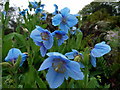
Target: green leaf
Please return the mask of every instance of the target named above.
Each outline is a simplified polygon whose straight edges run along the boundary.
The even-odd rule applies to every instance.
[[[88,83],[87,87],[85,88],[95,88],[99,85],[96,78],[95,77],[91,77],[89,82]]]
[[[14,70],[17,71],[20,66],[22,56],[21,58],[21,55],[19,55],[18,59],[17,59],[15,64],[14,65]]]
[[[81,41],[83,36],[82,32],[78,32],[77,37],[76,43],[77,49],[79,49],[81,45]]]
[[[10,16],[8,16],[5,20],[5,24],[4,22],[5,27],[7,27],[10,19]]]
[[[9,9],[9,2],[6,2],[5,5],[5,11],[8,11]]]
[[[1,64],[0,62],[0,66],[7,67],[13,66],[9,63],[7,62],[2,62]]]
[[[47,27],[47,24],[44,24],[40,27],[45,28]]]
[[[39,78],[38,74],[36,74],[36,78],[35,79],[40,89],[41,88],[47,88],[45,84],[42,80],[43,79]],[[37,72],[36,71],[36,73],[37,73]]]

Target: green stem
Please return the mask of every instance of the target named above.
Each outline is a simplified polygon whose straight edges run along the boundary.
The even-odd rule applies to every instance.
[[[88,82],[88,77],[89,73],[88,68],[87,66],[85,69],[85,83],[84,81],[85,85],[85,88],[87,88]]]

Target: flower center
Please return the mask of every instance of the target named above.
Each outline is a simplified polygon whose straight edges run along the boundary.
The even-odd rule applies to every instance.
[[[62,20],[63,23],[66,23],[66,19],[64,17]]]
[[[62,35],[61,34],[57,34],[54,36],[58,39],[61,39],[62,37]]]
[[[52,66],[56,72],[63,73],[66,71],[65,66],[64,67],[65,62],[64,62],[59,59],[55,59],[54,64],[53,62]]]
[[[48,40],[49,38],[49,37],[48,33],[44,32],[45,33],[41,33],[41,36],[43,40]]]

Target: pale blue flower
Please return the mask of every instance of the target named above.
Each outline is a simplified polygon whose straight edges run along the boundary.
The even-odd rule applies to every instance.
[[[32,7],[36,9],[38,6],[38,4],[35,0],[34,2],[30,2],[30,3],[32,6]]]
[[[111,47],[109,45],[105,44],[104,40],[103,42],[96,44],[94,48],[92,49],[90,54],[91,56],[91,63],[95,68],[96,66],[96,57],[100,57],[110,52],[111,51]]]
[[[41,13],[42,11],[42,9],[38,8],[35,10],[36,15],[37,13]]]
[[[68,81],[68,77],[70,77],[76,80],[83,80],[84,76],[83,72],[81,72],[80,67],[80,66],[77,62],[73,61],[70,60],[60,53],[56,52],[49,52],[51,53],[47,53],[47,54],[49,57],[45,60],[44,61],[40,67],[38,71],[41,71],[45,69],[48,69],[48,73],[46,75],[46,79],[51,89],[52,88],[56,88],[60,86],[64,81],[64,79],[65,77]]]
[[[69,38],[65,32],[64,31],[56,30],[51,34],[58,39],[58,46],[60,46],[63,42],[64,44],[64,40],[67,40]]]
[[[27,57],[27,54],[23,53],[18,49],[17,48],[14,48],[10,49],[5,59],[5,61],[8,61],[6,62],[11,61],[9,62],[15,61],[16,63],[16,61],[20,55],[21,57],[20,67],[21,66],[22,66]]]
[[[78,32],[80,32],[82,31],[76,28],[77,27],[72,27],[71,31],[70,29],[70,34],[74,35],[75,34]]]
[[[47,14],[46,13],[42,13],[42,18],[41,16],[40,20],[46,20],[47,16]]]
[[[25,16],[25,15],[28,10],[29,9],[25,9],[25,10],[19,12],[20,15]]]
[[[82,53],[79,53],[77,50],[73,49],[72,48],[72,52],[69,52],[64,55],[68,57],[68,59],[75,59],[76,56],[82,57],[82,60],[84,58]],[[81,68],[85,68],[85,67],[79,60],[78,63],[79,63]]]
[[[52,25],[56,26],[60,25],[60,29],[66,32],[67,33],[69,32],[67,31],[71,28],[69,27],[72,27],[77,24],[78,20],[74,15],[70,14],[69,15],[70,11],[69,8],[65,7],[67,8],[62,9],[59,14],[57,14],[53,17],[52,21]]]
[[[54,10],[53,15],[55,15],[59,13],[58,6],[55,4],[54,3],[55,11]]]
[[[33,40],[38,46],[41,46],[40,51],[41,51],[41,55],[44,56],[45,56],[45,54],[48,48],[49,50],[53,45],[53,37],[51,33],[49,33],[51,32],[46,29],[41,28],[40,26],[36,26],[36,28],[31,32],[30,36]]]
[[[6,16],[6,11],[2,11],[3,15]]]

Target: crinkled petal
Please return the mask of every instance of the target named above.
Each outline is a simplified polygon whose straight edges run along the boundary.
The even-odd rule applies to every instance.
[[[68,52],[70,53],[66,53],[65,56],[67,56],[69,60],[70,59],[74,59],[74,52]]]
[[[66,69],[68,70],[66,71],[70,77],[76,80],[83,80],[84,76],[83,72],[81,72],[79,63],[74,61],[72,61],[68,63]]]
[[[53,45],[53,37],[51,33],[50,36],[48,40],[44,40],[43,43],[45,47],[45,48],[50,49]]]
[[[20,66],[22,66],[27,57],[27,55],[23,53],[22,54],[22,59],[20,63]]]
[[[61,16],[65,16],[63,17],[67,16],[70,12],[70,9],[66,7],[64,8],[59,12],[63,15]]]
[[[79,61],[80,67],[81,68],[85,68],[85,66],[80,62]]]
[[[91,55],[94,57],[100,57],[106,54],[111,51],[111,47],[108,45],[104,43],[106,42],[102,42],[97,44],[94,46],[96,47],[91,50]]]
[[[78,53],[78,51],[74,49],[72,49],[72,51]]]
[[[64,40],[62,39],[58,39],[58,46],[62,45],[63,42],[64,44]]]
[[[58,14],[54,16],[52,20],[52,25],[56,26],[60,24],[62,20],[62,18],[61,14]]]
[[[67,72],[64,72],[64,76],[66,80],[68,80],[69,76]]]
[[[55,9],[58,9],[58,7],[55,3],[54,5]]]
[[[46,59],[44,61],[40,67],[38,71],[41,71],[48,68],[52,66],[52,63],[54,58],[55,57],[51,56]]]
[[[42,56],[43,57],[44,57],[47,51],[47,50],[44,46],[44,45],[40,47],[40,52]]]
[[[49,68],[48,73],[46,75],[46,79],[48,82],[50,86],[50,88],[57,88],[58,87],[63,83],[64,79],[64,74],[63,73],[59,73],[55,72],[53,68],[51,68],[53,67]]]
[[[38,46],[43,46],[43,44],[44,43],[40,42],[34,40],[35,44]]]
[[[36,41],[41,42],[42,40],[41,35],[40,37],[41,32],[40,31],[35,29],[35,30],[32,31],[30,35],[31,38]]]
[[[45,31],[49,31],[47,30],[46,30],[41,27],[36,25],[36,30],[40,31],[41,33]]]
[[[73,15],[69,14],[67,17],[67,19],[66,23],[67,23],[69,27],[72,27],[78,23],[78,19]]]
[[[45,55],[50,56],[61,56],[61,57],[66,59],[68,58],[64,55],[58,52],[50,52]]]
[[[68,28],[67,24],[63,23],[60,24],[60,29],[66,33],[68,33],[69,27]]]
[[[93,57],[91,54],[91,60],[90,61],[94,68],[95,66],[96,68],[96,57]]]
[[[10,49],[6,58],[5,57],[5,61],[9,61],[14,59],[15,61],[18,57],[18,56],[22,54],[20,50],[16,48],[11,48],[13,49]]]
[[[67,40],[69,37],[66,35],[64,35],[63,38],[63,40]]]

